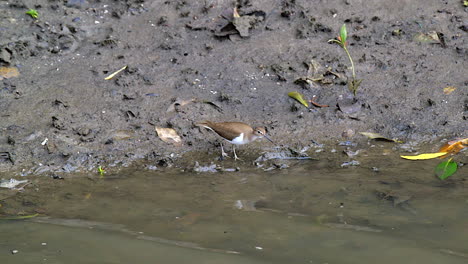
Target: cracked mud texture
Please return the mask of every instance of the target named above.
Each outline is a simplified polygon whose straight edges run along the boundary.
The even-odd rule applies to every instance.
[[[240,121],[250,124],[266,126],[270,136],[279,144],[299,147],[318,142],[331,146],[343,140],[367,141],[356,132],[367,131],[417,144],[467,136],[468,102],[467,23],[468,9],[459,1],[360,1],[356,0],[336,1],[145,1],[141,0],[127,1],[44,1],[0,1],[0,67],[18,67],[20,76],[0,79],[0,171],[17,171],[26,168],[26,173],[59,172],[93,169],[100,164],[107,166],[126,166],[135,161],[147,161],[159,166],[178,165],[178,157],[187,157],[193,165],[195,157],[207,157],[200,153],[211,151],[211,161],[217,151],[217,137],[193,125],[201,120]],[[337,36],[342,23],[347,23],[349,49],[355,62],[357,78],[364,79],[356,95],[352,97],[346,82],[351,76],[348,58],[339,46],[326,42]],[[156,135],[155,126],[174,128],[184,141],[180,148],[161,141]],[[300,91],[307,99],[316,94],[316,102],[331,107],[307,109],[286,95],[292,91]],[[440,40],[433,43],[423,43],[413,40],[417,33],[436,32]],[[271,149],[268,141],[241,147],[247,157],[250,149]],[[176,105],[173,111],[166,111],[176,100],[183,101],[197,98],[188,105]],[[302,81],[312,74],[318,74],[323,78],[318,82]],[[32,7],[40,13],[37,20],[24,13]],[[127,68],[110,80],[103,79],[127,64]],[[458,88],[450,94],[444,94],[443,88],[450,86]]]

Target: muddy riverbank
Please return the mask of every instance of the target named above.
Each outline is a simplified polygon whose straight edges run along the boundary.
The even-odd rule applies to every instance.
[[[172,166],[193,166],[195,160],[206,163],[217,159],[218,151],[216,136],[193,125],[202,120],[237,121],[266,126],[269,134],[278,144],[313,154],[320,143],[327,151],[336,148],[338,142],[349,140],[364,145],[368,140],[357,133],[362,131],[375,132],[407,143],[394,148],[394,152],[418,150],[417,146],[429,143],[436,149],[442,140],[467,136],[468,103],[467,54],[467,9],[461,1],[297,1],[293,0],[275,1],[39,1],[0,1],[0,67],[19,70],[15,77],[3,73],[0,82],[0,172],[20,172],[24,175],[86,171],[95,171],[99,165],[111,169],[144,161],[157,167]],[[343,22],[347,24],[349,36],[349,49],[355,61],[357,77],[363,80],[355,97],[349,92],[346,82],[351,76],[348,59],[339,46],[326,42],[336,37]],[[272,151],[274,147],[267,142],[259,142],[239,149],[245,160],[253,160],[264,151]],[[183,139],[180,147],[162,141],[155,132],[155,127],[173,128]],[[300,91],[307,99],[316,94],[316,102],[327,107],[307,109],[286,95],[292,91]],[[108,81],[104,78],[124,66],[128,67]],[[36,19],[26,14],[30,8],[39,11]]]

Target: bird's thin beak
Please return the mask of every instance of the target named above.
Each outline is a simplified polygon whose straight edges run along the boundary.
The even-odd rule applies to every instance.
[[[264,135],[265,138],[272,143],[275,144],[267,135]]]

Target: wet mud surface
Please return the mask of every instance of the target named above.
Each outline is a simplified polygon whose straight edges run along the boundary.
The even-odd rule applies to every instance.
[[[193,165],[194,160],[211,161],[218,155],[217,136],[195,126],[198,121],[241,121],[249,124],[266,126],[270,137],[280,145],[301,149],[319,144],[332,149],[340,141],[368,142],[357,132],[368,131],[409,142],[403,150],[413,150],[414,146],[459,137],[467,137],[468,101],[467,57],[468,53],[467,28],[467,8],[459,1],[280,1],[84,1],[16,1],[0,1],[0,67],[16,67],[20,75],[0,77],[0,170],[27,174],[56,173],[95,170],[100,165],[109,168],[127,166],[136,161],[147,161],[157,167]],[[337,36],[342,23],[347,23],[349,49],[354,59],[357,77],[363,80],[355,96],[348,90],[347,81],[351,76],[348,59],[340,46],[326,43]],[[155,127],[173,128],[183,139],[180,147],[162,141],[155,132]],[[263,150],[272,150],[272,145],[265,141],[242,147],[239,154],[252,161]],[[327,107],[307,109],[286,95],[292,91],[297,91]],[[35,20],[24,13],[29,9],[36,9],[40,16]],[[104,78],[124,66],[128,67],[108,81]],[[431,40],[416,38],[421,35],[432,36]],[[450,94],[445,87],[456,87]]]

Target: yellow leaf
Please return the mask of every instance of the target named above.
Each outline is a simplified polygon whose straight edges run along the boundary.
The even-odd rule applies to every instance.
[[[15,67],[0,67],[0,80],[6,79],[19,76],[19,72],[17,68]]]
[[[111,79],[116,75],[127,68],[127,66],[125,66],[115,72],[106,77],[105,80],[109,80]]]
[[[160,139],[164,141],[165,142],[173,144],[176,146],[181,146],[182,144],[182,140],[181,138],[174,129],[170,128],[167,128],[155,127],[155,129]]]
[[[233,13],[233,17],[236,18],[240,18],[240,16],[237,10],[237,8],[234,8]]]
[[[33,218],[39,215],[37,212],[36,214],[21,216],[12,216],[0,217],[0,220],[17,220],[28,219]]]
[[[425,153],[413,156],[399,156],[402,158],[410,160],[424,160],[437,158],[443,156],[447,154],[447,152],[438,152],[436,153]]]
[[[309,107],[309,106],[306,100],[304,99],[302,94],[298,92],[294,91],[296,92],[290,92],[289,91],[288,96],[296,100],[302,104],[307,107]]]
[[[444,94],[448,95],[449,94],[456,90],[458,88],[451,86],[447,86],[449,87],[445,87],[443,90]]]

